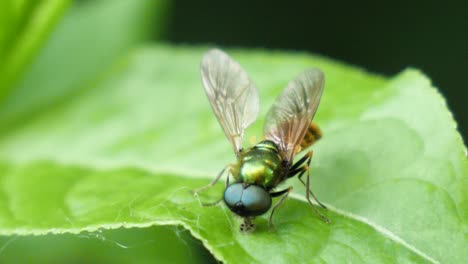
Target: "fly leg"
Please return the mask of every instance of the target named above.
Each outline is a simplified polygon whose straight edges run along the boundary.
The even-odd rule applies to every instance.
[[[200,204],[204,207],[210,207],[218,205],[223,199],[223,197],[221,197],[221,198],[215,201],[215,202],[206,203],[202,203]],[[229,185],[229,173],[226,178],[226,189]]]
[[[233,166],[231,165],[232,164],[228,165],[218,174],[216,178],[211,181],[208,185],[192,190],[192,191],[197,197],[199,192],[206,190],[212,187],[217,183],[224,173],[228,167],[229,167]],[[206,207],[210,207],[215,206],[220,203],[223,199],[223,197],[222,197],[214,202],[206,203],[201,203],[202,206]],[[229,171],[226,178],[226,188],[229,184]]]
[[[304,169],[305,170],[307,170],[307,181],[309,181],[309,168],[313,153],[314,152],[310,151],[307,153],[298,161],[291,167],[291,170],[288,178],[292,177],[300,173],[298,177],[298,178],[313,198],[322,208],[327,209],[325,205],[321,203],[310,189],[310,183],[305,183],[302,178]],[[305,165],[303,164],[306,163]]]
[[[198,193],[208,189],[214,186],[219,180],[222,176],[226,170],[227,168],[232,166],[233,165],[229,164],[221,170],[219,174],[207,185],[193,190],[191,191],[196,195],[198,195]],[[229,174],[228,177],[227,184],[229,180]]]
[[[327,208],[319,202],[318,201],[310,190],[310,177],[308,174],[309,170],[307,166],[300,174],[299,177],[300,180],[301,178],[306,171],[307,173],[307,177],[305,185],[306,187],[306,198],[313,210],[324,222],[329,223],[330,223],[330,220],[326,217],[320,213],[318,211],[315,206],[311,201],[309,195],[311,192],[313,196],[313,197],[322,207]],[[305,183],[301,180],[301,181],[303,184]]]
[[[219,199],[213,202],[209,202],[207,203],[201,202],[201,206],[206,207],[212,207],[217,205],[224,199],[222,198]]]
[[[294,177],[298,172],[299,174],[298,178],[305,187],[306,189],[306,198],[313,210],[324,222],[329,223],[330,223],[330,220],[320,213],[318,211],[315,206],[311,201],[310,198],[310,194],[316,202],[322,207],[326,210],[326,206],[321,203],[316,197],[310,189],[310,182],[309,167],[312,156],[312,152],[310,151],[302,158],[297,163],[292,166],[292,170],[289,175],[289,177]],[[306,182],[303,181],[302,177],[306,172],[307,174]]]
[[[310,151],[307,153],[299,160],[291,166],[289,176],[288,178],[295,176],[300,170],[299,168],[305,163],[310,164],[310,161],[312,157],[312,151]]]
[[[269,225],[270,229],[273,225],[272,220],[273,215],[275,211],[284,201],[288,196],[291,191],[294,188],[290,187],[289,188],[284,190],[272,193],[270,193],[271,198],[276,197],[283,195],[279,201],[273,206],[269,219]]]

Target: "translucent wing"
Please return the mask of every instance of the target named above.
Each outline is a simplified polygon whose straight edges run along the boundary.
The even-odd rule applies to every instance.
[[[256,119],[259,108],[259,102],[258,93],[255,87],[250,80],[247,74],[237,62],[232,59],[225,53],[218,49],[214,49],[207,52],[204,56],[201,63],[201,71],[202,81],[207,95],[213,110],[217,118],[227,137],[233,146],[237,155],[242,147],[242,141],[245,129]]]
[[[283,92],[276,100],[274,104],[267,114],[264,132],[266,138],[275,142],[284,153],[288,161],[292,161],[297,148],[300,144],[307,130],[318,107],[323,90],[324,84],[324,76],[321,70],[317,69],[309,69],[302,73],[289,83]]]

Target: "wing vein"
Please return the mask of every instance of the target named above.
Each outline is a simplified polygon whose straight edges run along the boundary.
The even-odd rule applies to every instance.
[[[245,129],[256,119],[259,107],[259,102],[257,90],[242,67],[225,53],[217,49],[214,49],[207,52],[203,57],[201,65],[201,72],[202,80],[205,90],[213,111],[226,136],[231,143],[236,154],[238,154],[242,147],[242,142]]]
[[[320,69],[313,68],[305,71],[298,76],[289,83],[282,93],[277,99],[268,113],[264,129],[264,133],[266,138],[276,143],[280,148],[288,161],[292,161],[298,145],[299,145],[304,137],[308,127],[317,109],[323,89],[324,81],[324,76]]]

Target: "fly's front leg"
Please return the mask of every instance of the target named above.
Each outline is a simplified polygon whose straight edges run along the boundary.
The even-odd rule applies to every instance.
[[[277,192],[271,193],[270,194],[271,197],[277,197],[283,195],[279,201],[273,206],[269,219],[269,227],[273,227],[272,218],[275,211],[284,201],[288,196],[291,191],[294,188],[290,187],[288,189]]]
[[[206,190],[214,186],[219,180],[222,176],[226,170],[228,168],[232,168],[232,164],[230,164],[223,168],[223,170],[207,185],[193,190],[194,195],[198,196],[198,193],[202,191]],[[223,197],[222,197],[214,202],[206,203],[201,203],[202,206],[207,207],[215,206],[220,203],[223,199]],[[226,181],[226,188],[229,184],[229,178],[231,171],[229,170],[227,174]]]
[[[219,199],[214,202],[205,203],[201,202],[201,204],[200,202],[201,206],[206,207],[212,207],[217,205],[224,199],[222,198]]]
[[[214,186],[219,180],[222,176],[226,170],[228,168],[232,168],[232,164],[230,164],[228,165],[222,169],[222,170],[208,185],[192,190],[192,192],[196,195],[198,195],[198,193],[208,189]],[[226,186],[229,182],[229,175],[230,171],[228,171]]]
[[[221,197],[221,198],[214,202],[208,203],[202,203],[200,204],[204,207],[210,207],[218,205],[222,200],[223,202],[223,197]],[[230,172],[228,172],[228,174],[226,178],[226,189],[229,185]],[[222,175],[222,172],[221,173]]]

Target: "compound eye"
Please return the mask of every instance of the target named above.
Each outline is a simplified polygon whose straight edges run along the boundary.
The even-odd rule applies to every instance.
[[[225,191],[224,194],[224,200],[227,206],[231,208],[233,208],[239,205],[244,189],[241,183],[235,183],[233,184],[228,186]]]
[[[241,198],[241,203],[244,205],[245,209],[249,216],[257,216],[262,214],[266,212],[270,209],[272,203],[272,199],[269,193],[263,188],[259,186],[255,185],[250,185],[245,189]]]
[[[259,186],[255,185],[250,185],[246,186],[241,183],[234,183],[226,188],[224,195],[224,200],[226,204],[230,209],[233,212],[240,216],[244,217],[257,216],[262,214],[268,211],[272,204],[272,200],[270,194],[263,188]]]

